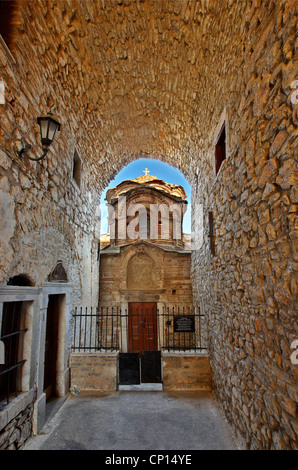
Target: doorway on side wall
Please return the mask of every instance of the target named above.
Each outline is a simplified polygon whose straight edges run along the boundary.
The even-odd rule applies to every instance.
[[[47,401],[52,398],[57,396],[57,372],[58,350],[59,319],[60,316],[61,302],[63,295],[49,295],[49,299],[47,311],[46,333],[45,342],[44,378],[44,391],[46,394],[46,399]]]

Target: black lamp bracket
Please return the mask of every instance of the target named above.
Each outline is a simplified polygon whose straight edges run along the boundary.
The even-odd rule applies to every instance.
[[[49,148],[47,147],[43,147],[43,153],[40,157],[36,158],[29,156],[28,151],[33,147],[29,144],[25,143],[24,139],[22,139],[15,142],[13,147],[15,155],[20,158],[21,158],[25,156],[30,160],[35,161],[39,161],[43,160],[46,156],[48,152]]]

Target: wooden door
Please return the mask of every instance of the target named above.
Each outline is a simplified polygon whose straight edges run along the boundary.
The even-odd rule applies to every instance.
[[[128,352],[133,353],[131,352],[155,351],[158,349],[157,332],[157,303],[148,303],[134,302],[129,304],[128,329]]]

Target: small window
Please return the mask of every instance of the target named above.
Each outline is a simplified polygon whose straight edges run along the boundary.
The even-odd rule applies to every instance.
[[[18,24],[18,12],[17,1],[13,0],[0,0],[0,33],[5,42],[9,49],[12,49],[15,36],[15,30]]]
[[[73,161],[73,178],[80,189],[81,186],[81,160],[78,153],[76,149],[75,149]]]
[[[210,247],[210,251],[212,255],[215,255],[215,236],[214,223],[213,212],[209,212],[209,233]]]
[[[215,169],[216,175],[217,175],[222,164],[222,163],[226,158],[226,136],[225,123],[222,127],[215,145]]]

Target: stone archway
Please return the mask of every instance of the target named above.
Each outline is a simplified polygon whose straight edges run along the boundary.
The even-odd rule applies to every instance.
[[[86,283],[91,263],[85,255],[92,242],[92,223],[99,193],[120,169],[134,159],[147,156],[165,161],[182,171],[193,184],[195,204],[204,201],[204,221],[206,225],[202,250],[193,254],[194,292],[206,307],[214,385],[229,419],[234,422],[245,445],[251,448],[297,448],[295,413],[296,394],[294,365],[290,360],[291,340],[296,330],[296,290],[294,266],[297,242],[294,207],[298,200],[292,161],[296,147],[297,103],[293,101],[296,73],[294,58],[296,23],[294,0],[280,1],[271,0],[243,2],[236,0],[194,1],[176,1],[70,2],[47,2],[46,14],[43,2],[20,2],[21,30],[16,30],[15,65],[0,43],[4,59],[3,79],[9,93],[4,109],[5,117],[1,146],[4,150],[0,196],[4,215],[1,282],[5,282],[17,267],[37,280],[44,280],[54,264],[51,252],[57,248],[55,231],[42,229],[54,225],[58,238],[67,242],[60,249],[68,253],[79,244],[78,273],[74,276],[67,265],[70,280],[74,278],[76,293],[81,291],[81,278]],[[13,143],[12,136],[30,137],[30,144],[38,149],[37,132],[32,127],[32,118],[50,107],[65,124],[61,136],[38,171],[22,159],[7,159]],[[215,176],[214,152],[223,113],[227,118],[227,154],[220,169]],[[75,142],[83,158],[82,191],[75,190],[68,172]],[[209,210],[214,214],[215,255],[210,251],[207,222]],[[20,87],[18,83],[26,83],[26,92]],[[30,233],[38,234],[31,241]]]

